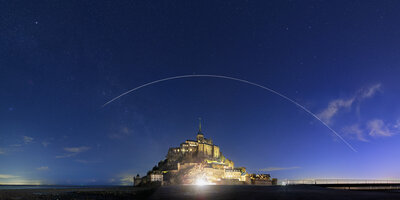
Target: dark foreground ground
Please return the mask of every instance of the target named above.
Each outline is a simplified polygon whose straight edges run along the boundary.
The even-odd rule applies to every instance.
[[[306,200],[313,199],[325,199],[329,200],[344,199],[400,199],[400,191],[360,191],[338,190],[324,188],[316,186],[167,186],[169,187],[149,188],[117,187],[111,188],[91,188],[69,189],[31,189],[9,190],[0,190],[0,199],[69,199],[122,199],[244,199],[248,200],[253,199],[272,199],[287,200],[302,199]]]

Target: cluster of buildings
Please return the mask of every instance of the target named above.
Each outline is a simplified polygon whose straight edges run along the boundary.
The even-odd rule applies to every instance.
[[[235,168],[234,162],[224,157],[217,145],[215,145],[211,139],[206,139],[201,129],[201,124],[200,122],[196,140],[187,140],[178,147],[170,148],[165,160],[161,161],[143,177],[136,176],[134,179],[134,186],[153,185],[193,184],[224,184],[247,184],[268,185],[272,185],[276,184],[277,180],[271,178],[269,174],[248,174],[245,167],[239,167]]]

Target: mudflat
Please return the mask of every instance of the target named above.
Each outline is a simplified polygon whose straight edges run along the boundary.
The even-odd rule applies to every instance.
[[[179,186],[169,186],[154,188],[115,187],[97,188],[79,188],[57,189],[20,189],[0,190],[0,199],[19,199],[23,200],[28,199],[65,199],[69,200],[75,199],[79,200],[84,199],[175,199],[244,199],[248,200],[253,199],[301,200],[302,199],[326,199],[330,200],[343,199],[400,199],[400,191],[354,191],[329,189],[316,186],[224,186],[220,185],[204,186],[192,186],[181,185]]]

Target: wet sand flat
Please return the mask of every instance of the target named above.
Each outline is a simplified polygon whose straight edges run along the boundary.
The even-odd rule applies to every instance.
[[[331,200],[342,199],[400,199],[400,192],[394,191],[360,191],[338,190],[312,186],[217,186],[170,186],[155,188],[112,187],[102,188],[88,188],[48,189],[29,189],[7,190],[0,190],[0,199],[65,199],[69,200],[76,199],[163,199],[244,199],[248,200],[253,199],[275,199],[280,200],[325,199]]]

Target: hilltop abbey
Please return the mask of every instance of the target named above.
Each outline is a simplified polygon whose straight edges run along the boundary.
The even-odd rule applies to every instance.
[[[181,143],[180,147],[172,148],[169,149],[169,154],[176,154],[195,153],[199,154],[216,159],[220,158],[220,150],[218,146],[213,144],[212,140],[204,138],[204,134],[201,131],[201,122],[199,125],[199,130],[197,135],[196,140],[187,140],[183,143]]]
[[[134,179],[134,185],[136,186],[157,184],[155,185],[189,184],[265,184],[270,185],[276,183],[276,179],[271,180],[269,174],[248,174],[245,167],[234,168],[234,162],[224,157],[219,146],[215,145],[211,139],[206,139],[202,133],[201,120],[199,123],[199,129],[195,140],[187,140],[178,147],[169,148],[166,158],[161,161],[148,172],[146,176],[141,178],[137,175]]]

